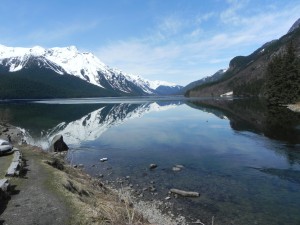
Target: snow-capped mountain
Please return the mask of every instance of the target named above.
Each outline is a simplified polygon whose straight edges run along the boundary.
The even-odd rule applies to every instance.
[[[94,55],[92,53],[84,52],[79,52],[75,46],[65,47],[61,48],[57,47],[47,49],[37,46],[32,48],[12,47],[7,47],[0,44],[0,61],[1,71],[12,72],[20,71],[30,66],[37,66],[40,68],[46,68],[51,70],[60,75],[72,75],[102,88],[115,91],[121,94],[138,94],[142,95],[149,94],[157,94],[156,89],[161,86],[176,90],[181,88],[181,86],[171,83],[163,81],[150,81],[138,76],[127,74],[119,70],[110,68],[102,62]],[[164,93],[168,95],[173,93]]]
[[[41,131],[42,137],[32,137],[28,132],[25,139],[28,143],[42,147],[46,150],[49,146],[49,143],[55,135],[59,134],[63,135],[65,142],[69,145],[78,145],[84,142],[89,141],[93,141],[97,139],[106,131],[113,126],[117,126],[124,123],[129,120],[139,118],[148,113],[168,110],[176,107],[182,103],[176,102],[168,103],[161,105],[155,102],[148,102],[150,103],[136,104],[132,103],[110,104],[105,105],[100,107],[100,108],[89,113],[76,120],[66,123],[67,122],[62,122],[58,124],[54,127],[46,131]],[[21,129],[26,130],[26,127]]]

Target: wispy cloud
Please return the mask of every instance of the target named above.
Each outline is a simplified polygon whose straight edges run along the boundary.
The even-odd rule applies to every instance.
[[[38,29],[28,34],[24,37],[22,37],[29,40],[33,43],[37,43],[46,44],[54,41],[63,39],[72,36],[72,35],[81,34],[89,30],[94,29],[98,26],[99,22],[97,21],[94,21],[90,22],[84,22],[86,23],[81,22],[77,23],[63,24],[61,23],[56,25],[53,29],[45,28]]]
[[[238,25],[240,22],[240,18],[239,11],[243,9],[244,9],[248,2],[247,0],[227,0],[229,6],[227,9],[220,13],[220,18],[222,22],[233,25]]]
[[[141,75],[151,79],[161,79],[178,82],[184,84],[214,73],[219,69],[227,67],[230,59],[237,55],[242,55],[249,54],[266,42],[278,38],[287,32],[289,28],[299,15],[300,9],[300,4],[288,5],[282,8],[278,9],[270,7],[268,11],[258,10],[245,14],[245,10],[250,1],[244,1],[230,0],[227,7],[223,11],[207,13],[202,15],[198,15],[191,18],[181,18],[177,16],[169,16],[163,19],[162,21],[151,33],[139,38],[134,38],[111,43],[98,49],[97,55],[109,65],[118,67],[128,72]],[[219,24],[220,29],[209,29],[202,25],[206,22],[213,19]]]
[[[163,19],[158,26],[158,31],[165,34],[172,35],[176,34],[181,30],[184,25],[184,21],[181,21],[183,20],[174,16],[169,16]]]

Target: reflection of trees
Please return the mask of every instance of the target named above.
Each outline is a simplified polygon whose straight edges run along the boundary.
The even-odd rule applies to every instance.
[[[259,170],[261,172],[275,176],[279,177],[281,179],[287,180],[291,182],[298,183],[300,184],[300,171],[297,171],[289,169],[285,169],[269,168],[252,168]]]
[[[284,107],[268,108],[264,102],[258,99],[244,100],[243,99],[230,101],[226,100],[217,100],[210,99],[210,100],[191,102],[187,104],[192,107],[215,114],[216,116],[225,115],[230,121],[230,125],[234,130],[241,131],[247,131],[262,134],[269,138],[285,142],[285,147],[278,146],[272,149],[277,153],[286,157],[290,165],[296,164],[300,164],[299,150],[300,140],[300,113],[295,113]]]
[[[286,142],[292,145],[300,144],[300,113],[295,113],[284,107],[268,108],[264,101],[257,99],[239,99],[230,101],[228,100],[221,100],[211,99],[209,100],[205,100],[189,103],[190,106],[201,110],[208,111],[215,114],[216,116],[220,117],[220,113],[229,118],[232,129],[240,131],[249,131],[257,133],[261,133],[270,138]],[[218,111],[218,113],[214,112]]]
[[[285,140],[292,144],[299,144],[300,142],[300,132],[299,128],[296,127],[300,125],[300,115],[299,113],[295,113],[285,107],[277,107],[273,106],[268,108],[266,113],[268,113],[264,122],[265,128],[265,132],[266,136],[267,136],[274,139]]]

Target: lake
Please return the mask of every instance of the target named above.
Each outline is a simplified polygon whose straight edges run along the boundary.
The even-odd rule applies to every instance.
[[[259,224],[263,225],[300,224],[300,114],[294,113],[285,108],[268,108],[262,101],[255,99],[189,99],[172,97],[158,98],[147,97],[143,98],[115,98],[48,100],[28,102],[1,102],[0,107],[0,117],[14,125],[26,130],[26,141],[47,149],[50,140],[57,134],[62,134],[70,149],[66,158],[72,164],[83,164],[86,171],[96,177],[100,175],[117,187],[131,185],[137,197],[150,200],[157,199],[170,203],[163,210],[176,212],[185,216],[190,223],[199,219],[206,224],[210,224],[213,216],[215,224]],[[181,197],[165,200],[171,188],[200,192],[200,198],[185,198]],[[179,171],[173,171],[173,167],[178,164],[184,167]],[[157,168],[149,170],[150,163],[158,164]],[[104,157],[108,158],[108,162],[99,162]],[[123,183],[115,181],[122,179]],[[152,187],[152,192],[147,190]]]

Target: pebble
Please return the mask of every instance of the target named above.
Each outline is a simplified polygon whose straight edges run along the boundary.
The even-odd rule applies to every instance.
[[[172,198],[169,196],[164,199],[166,200],[170,200]]]
[[[103,162],[107,161],[109,159],[107,158],[101,158],[100,161]]]
[[[183,169],[185,167],[182,165],[179,164],[175,165],[175,167]]]
[[[149,167],[149,169],[155,169],[157,166],[157,164],[150,164]]]
[[[156,188],[154,187],[149,187],[149,191],[151,192],[155,192],[156,190]]]
[[[176,172],[180,171],[185,167],[182,165],[178,164],[176,165],[171,169]]]
[[[176,172],[181,171],[181,168],[177,167],[173,167],[172,170]]]

